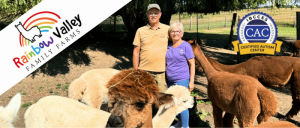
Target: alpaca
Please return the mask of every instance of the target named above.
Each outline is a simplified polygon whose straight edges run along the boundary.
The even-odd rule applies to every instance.
[[[68,91],[69,92],[68,97],[77,100],[86,104],[89,106],[94,107],[92,108],[100,109],[102,102],[107,104],[109,100],[108,95],[108,90],[105,86],[111,78],[115,75],[121,71],[118,70],[109,68],[105,68],[103,69],[95,69],[88,71],[84,73],[78,78],[73,81],[70,85]]]
[[[298,40],[292,43],[292,53],[290,55],[291,57],[294,56],[294,53],[296,57],[300,57],[300,40]]]
[[[257,125],[251,127],[256,127],[260,128],[267,127],[277,127],[282,128],[286,127],[293,128],[297,128],[299,127],[294,124],[286,121],[276,121],[274,122],[270,122]]]
[[[25,126],[28,128],[35,128],[42,127],[40,128],[69,127],[95,127],[99,128],[112,127],[123,127],[123,119],[119,116],[114,116],[107,112],[90,107],[79,102],[73,99],[68,98],[59,96],[48,96],[41,99],[35,104],[29,107],[25,113],[24,117],[25,119]]]
[[[15,26],[25,39],[26,39],[33,43],[35,42],[35,36],[41,37],[42,35],[40,29],[36,26],[33,27],[28,30],[25,29],[21,22],[20,21],[18,25],[15,25]]]
[[[201,49],[199,45],[194,42],[196,44],[192,44],[196,60],[200,62],[205,72],[208,82],[208,97],[212,103],[213,109],[214,122],[216,127],[222,127],[223,125],[227,127],[233,127],[233,119],[235,115],[238,120],[240,127],[248,127],[252,126],[254,122],[256,117],[259,124],[264,122],[268,122],[270,117],[276,114],[277,106],[277,100],[275,95],[271,91],[267,89],[257,80],[249,76],[244,75],[240,75],[227,72],[218,71],[212,67],[212,66],[206,58]],[[222,120],[222,114],[224,110],[226,112],[224,117]],[[226,123],[230,121],[232,123]]]
[[[285,116],[285,118],[290,119],[300,111],[300,66],[300,62],[299,58],[284,56],[257,56],[250,59],[242,63],[234,65],[224,65],[219,63],[211,58],[206,56],[207,59],[213,67],[215,69],[218,71],[223,71],[243,75],[247,75],[253,77],[264,85],[270,87],[283,87],[287,85],[291,84],[291,89],[293,101],[292,107],[289,111]],[[197,43],[195,38],[195,41],[189,41],[193,48],[194,54],[198,54],[200,47],[196,47]],[[195,59],[195,65],[199,71],[203,71],[201,64],[200,65],[199,60]]]
[[[168,89],[165,93],[174,95],[173,96],[173,102],[170,104],[165,104],[161,105],[157,113],[153,119],[153,127],[156,128],[169,128],[175,118],[176,115],[189,108],[192,108],[194,103],[193,97],[191,96],[189,91],[186,87],[179,85],[175,85],[168,88]]]
[[[17,115],[18,112],[21,105],[21,96],[18,92],[11,100],[8,105],[4,108],[3,106],[0,106],[0,127],[3,128],[14,128],[13,124],[12,124]]]
[[[156,103],[155,104],[159,106],[163,104],[168,104],[173,101],[172,94],[159,93],[158,85],[156,85],[155,81],[151,74],[146,71],[140,70],[129,69],[127,70],[123,70],[112,78],[110,80],[106,86],[108,89],[108,94],[110,101],[108,106],[110,113],[118,116],[122,116],[124,120],[124,127],[152,127],[152,104]]]

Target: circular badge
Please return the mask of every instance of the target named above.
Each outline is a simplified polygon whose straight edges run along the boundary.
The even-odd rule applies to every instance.
[[[260,43],[269,43],[274,44],[277,38],[277,33],[278,33],[276,24],[275,23],[273,19],[268,15],[264,13],[260,12],[252,12],[245,16],[240,22],[237,29],[237,34],[239,42],[240,43],[242,44],[247,43],[251,43],[255,42]]]

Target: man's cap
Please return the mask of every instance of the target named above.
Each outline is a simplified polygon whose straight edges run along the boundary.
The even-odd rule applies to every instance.
[[[147,11],[148,11],[152,8],[156,8],[160,11],[161,11],[160,6],[157,4],[149,4],[149,7],[148,5]]]

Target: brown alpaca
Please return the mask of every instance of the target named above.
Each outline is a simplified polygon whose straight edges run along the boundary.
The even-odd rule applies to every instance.
[[[233,127],[233,119],[235,115],[239,122],[240,127],[248,127],[252,126],[257,116],[258,123],[268,122],[270,117],[276,114],[277,106],[277,100],[275,96],[271,91],[267,89],[258,81],[250,76],[233,74],[233,73],[218,71],[214,69],[208,61],[200,48],[199,44],[195,44],[193,48],[196,60],[200,61],[201,64],[205,72],[208,82],[208,96],[212,103],[213,109],[213,114],[215,125],[215,127]],[[226,112],[224,118],[221,117],[224,110]]]
[[[292,52],[290,56],[292,56],[290,57],[294,56],[294,53],[296,57],[300,57],[300,40],[298,40],[292,43]]]
[[[158,105],[172,103],[173,99],[171,94],[159,93],[159,89],[155,82],[154,78],[147,72],[142,70],[136,70],[130,69],[128,70],[124,70],[117,74],[110,80],[106,86],[108,89],[108,95],[110,100],[109,105],[109,109],[110,113],[118,116],[122,116],[124,120],[124,127],[152,127],[152,104],[155,103]]]
[[[251,76],[259,81],[264,85],[270,87],[283,87],[291,83],[291,89],[293,101],[293,105],[289,112],[284,116],[289,119],[290,119],[300,111],[300,62],[299,58],[284,56],[257,56],[250,59],[242,63],[234,65],[224,65],[218,62],[211,58],[206,56],[207,59],[214,68],[218,71],[223,71],[232,73],[236,74],[245,75]],[[189,41],[193,48],[194,54],[198,54],[200,48],[196,47],[197,43],[193,41]],[[203,71],[199,60],[195,59],[195,64],[198,70]]]
[[[274,122],[270,122],[257,125],[253,126],[254,127],[262,128],[265,127],[276,127],[283,128],[285,127],[288,128],[286,127],[291,128],[297,128],[299,127],[294,124],[286,121],[276,121]]]

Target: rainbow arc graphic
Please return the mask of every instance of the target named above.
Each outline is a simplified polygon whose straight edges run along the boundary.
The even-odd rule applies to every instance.
[[[48,31],[54,27],[51,27],[59,21],[57,20],[62,18],[54,12],[47,11],[44,11],[36,13],[31,16],[22,24],[26,30],[30,29],[35,26],[36,26],[42,31],[40,31],[41,33],[50,32]],[[30,42],[30,41],[24,38],[20,33],[19,37],[20,45],[21,47],[28,46],[29,46]],[[44,14],[48,14],[56,16],[54,17],[56,18],[45,17]],[[28,22],[30,19],[34,19],[32,21]],[[43,16],[40,15],[43,14]]]

